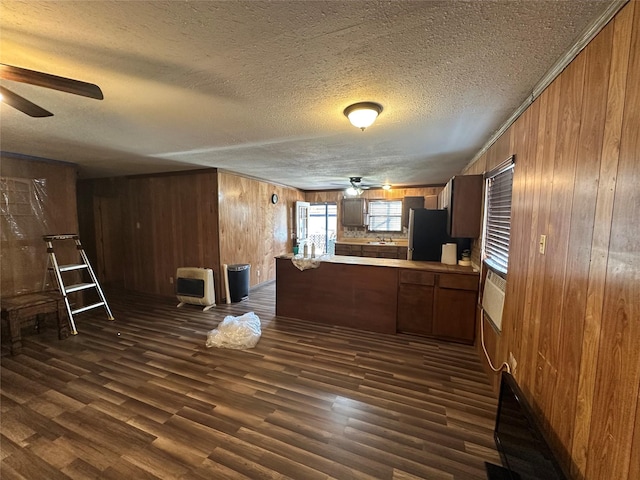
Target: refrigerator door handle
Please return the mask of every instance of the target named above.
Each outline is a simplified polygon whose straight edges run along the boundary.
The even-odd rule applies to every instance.
[[[407,260],[412,260],[413,256],[413,250],[414,250],[413,246],[414,220],[414,209],[409,209],[408,230],[408,243],[407,256]]]

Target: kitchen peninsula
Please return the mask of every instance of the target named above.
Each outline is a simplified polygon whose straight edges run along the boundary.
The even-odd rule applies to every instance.
[[[276,314],[280,316],[383,333],[393,334],[397,332],[414,333],[464,343],[473,343],[479,274],[471,268],[434,262],[423,262],[383,258],[374,258],[339,255],[323,258],[317,267],[300,271],[291,261],[292,255],[276,257]]]

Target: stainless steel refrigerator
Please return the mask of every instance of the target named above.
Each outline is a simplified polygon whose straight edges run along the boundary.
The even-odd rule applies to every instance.
[[[406,259],[411,260],[440,262],[442,253],[442,245],[446,243],[457,243],[456,239],[452,239],[447,232],[447,210],[438,210],[419,208],[409,210],[408,254]]]

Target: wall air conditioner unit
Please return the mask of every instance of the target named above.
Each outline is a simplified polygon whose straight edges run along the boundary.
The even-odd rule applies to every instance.
[[[495,328],[499,333],[501,330],[502,318],[506,286],[506,280],[491,270],[489,270],[487,276],[483,293],[482,306],[484,312],[489,318]]]
[[[215,305],[215,297],[213,273],[212,269],[192,267],[182,267],[177,269],[176,278],[176,296],[180,302],[176,307],[180,307],[186,304],[190,304],[204,306],[203,311],[206,311]]]

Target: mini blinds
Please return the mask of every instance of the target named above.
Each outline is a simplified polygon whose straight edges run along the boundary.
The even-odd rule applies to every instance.
[[[508,267],[511,215],[512,192],[514,163],[514,156],[511,156],[508,160],[486,175],[485,224],[483,258],[488,265],[499,272],[506,274]]]
[[[369,231],[390,231],[397,232],[402,231],[402,201],[373,200],[368,202],[369,222]]]

